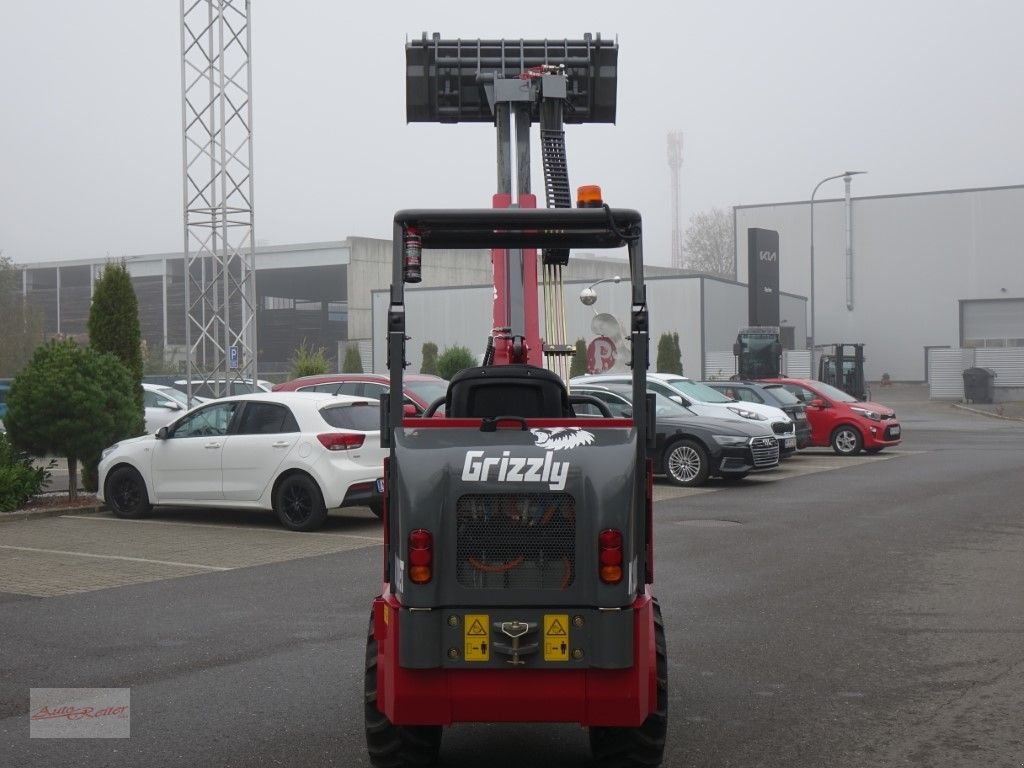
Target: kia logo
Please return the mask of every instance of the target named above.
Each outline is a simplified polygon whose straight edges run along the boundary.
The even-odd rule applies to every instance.
[[[773,251],[759,251],[759,260],[767,262],[773,262],[778,260],[778,256],[777,252]]]

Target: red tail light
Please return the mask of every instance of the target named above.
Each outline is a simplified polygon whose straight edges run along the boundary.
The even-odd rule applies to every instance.
[[[328,451],[341,451],[360,448],[363,444],[365,440],[365,435],[358,433],[324,433],[317,435],[319,441]]]
[[[622,579],[623,545],[621,532],[615,529],[605,529],[599,533],[599,575],[602,582],[608,584],[618,584]]]
[[[432,579],[432,534],[427,529],[415,529],[408,534],[408,550],[409,576],[411,581],[416,584],[426,584]]]

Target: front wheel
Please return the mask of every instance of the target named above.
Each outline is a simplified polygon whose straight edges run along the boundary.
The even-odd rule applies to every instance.
[[[693,440],[683,439],[671,444],[666,451],[664,462],[664,470],[669,482],[675,485],[692,487],[702,485],[706,482],[709,472],[709,462],[707,453],[703,446]]]
[[[132,467],[123,466],[114,470],[107,479],[105,485],[105,499],[110,506],[115,516],[125,519],[136,519],[145,515],[151,508],[145,483],[140,474]]]
[[[838,427],[833,433],[831,441],[832,448],[837,455],[846,456],[853,456],[859,454],[862,448],[862,439],[860,433],[856,428],[847,425]]]
[[[287,477],[281,482],[274,496],[274,510],[283,526],[292,531],[311,531],[321,527],[326,517],[326,509],[319,487],[313,479],[303,474],[295,474]]]
[[[415,726],[396,726],[377,708],[377,661],[378,645],[373,633],[373,619],[371,615],[366,651],[364,686],[364,721],[367,746],[371,764],[377,768],[412,768],[416,766],[430,766],[436,764],[442,737],[442,727],[437,725]]]
[[[656,659],[657,709],[649,715],[639,727],[591,727],[588,732],[595,765],[599,768],[654,768],[662,763],[666,738],[668,718],[668,679],[667,648],[660,606],[655,599],[653,604]]]

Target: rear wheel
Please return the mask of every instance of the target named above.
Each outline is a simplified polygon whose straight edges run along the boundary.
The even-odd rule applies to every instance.
[[[318,485],[309,476],[302,474],[293,474],[282,480],[274,496],[274,510],[283,526],[292,531],[311,531],[321,527],[326,517],[326,508]]]
[[[709,462],[706,450],[697,442],[687,439],[682,439],[669,446],[666,450],[664,462],[665,473],[670,483],[682,486],[700,486],[706,482],[709,472]]]
[[[850,456],[857,455],[862,449],[862,439],[858,430],[851,426],[845,425],[839,427],[832,433],[831,444],[834,451],[837,455]]]
[[[649,715],[639,727],[591,727],[589,731],[590,743],[595,765],[599,768],[654,768],[662,763],[666,737],[668,717],[668,678],[666,641],[660,606],[655,599],[653,604],[656,657],[657,709]]]
[[[111,472],[105,483],[104,496],[116,517],[128,519],[134,519],[144,516],[151,508],[145,483],[140,474],[133,467],[122,466]]]
[[[377,708],[377,661],[378,645],[373,633],[373,620],[371,616],[366,652],[364,687],[364,716],[367,745],[371,764],[377,768],[411,768],[415,766],[430,766],[436,764],[442,737],[442,726],[396,726]]]

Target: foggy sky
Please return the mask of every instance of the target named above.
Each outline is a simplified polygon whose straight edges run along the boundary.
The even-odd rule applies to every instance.
[[[401,207],[487,206],[495,186],[495,139],[493,126],[405,124],[404,43],[426,31],[447,38],[580,38],[587,31],[619,40],[618,124],[566,126],[570,184],[600,183],[610,204],[639,209],[644,216],[647,262],[669,264],[672,213],[665,133],[684,132],[681,220],[712,207],[808,199],[818,180],[850,168],[871,172],[853,181],[854,197],[1024,183],[1024,58],[1019,52],[1024,10],[1021,0],[693,1],[520,3],[303,0],[252,0],[256,240],[274,244],[343,239],[348,236],[390,237],[391,215]],[[129,255],[182,250],[180,9],[177,0],[0,0],[0,250],[17,262]],[[533,187],[544,200],[535,127]],[[817,199],[842,196],[842,182],[824,186]]]

